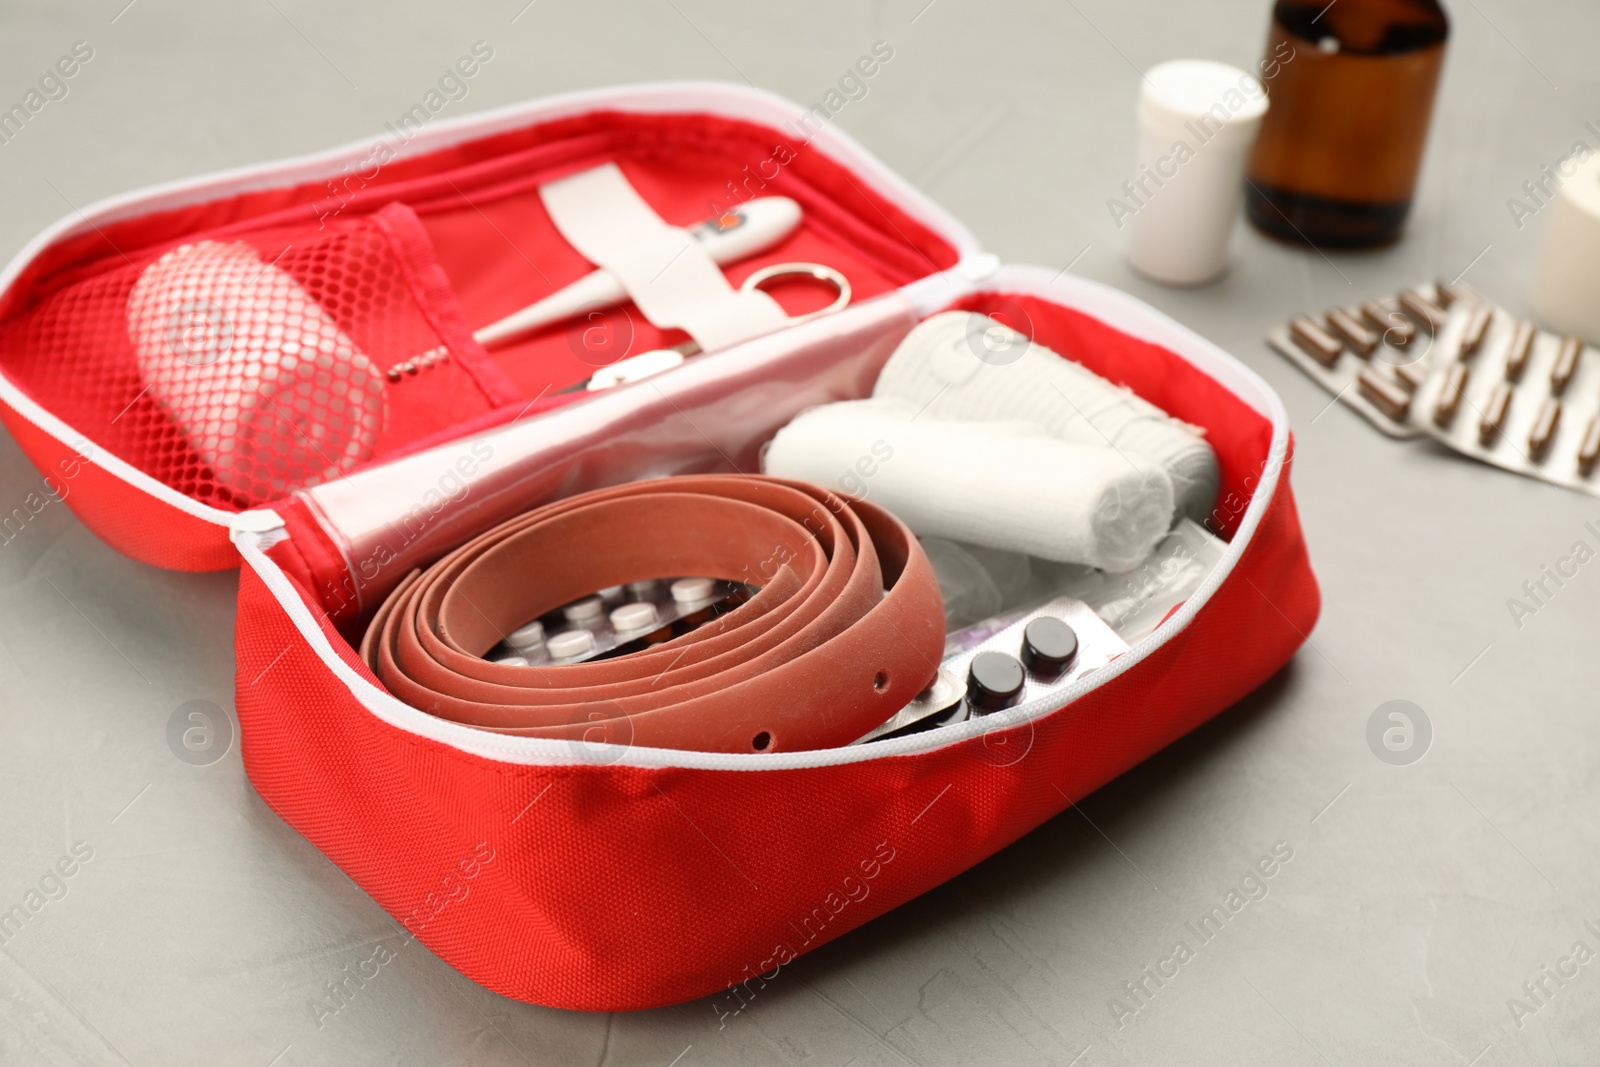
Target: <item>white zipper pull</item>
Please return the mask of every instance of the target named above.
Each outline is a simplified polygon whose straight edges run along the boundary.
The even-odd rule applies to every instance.
[[[980,283],[993,276],[1001,266],[1001,259],[993,253],[984,252],[972,255],[963,259],[956,265],[955,270],[972,283]]]
[[[239,543],[242,537],[248,535],[261,547],[266,548],[280,539],[271,535],[286,530],[286,523],[275,511],[268,509],[257,509],[237,513],[229,520],[230,540],[235,544]]]

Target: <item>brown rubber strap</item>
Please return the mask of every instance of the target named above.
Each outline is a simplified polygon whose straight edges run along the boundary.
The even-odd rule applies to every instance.
[[[944,642],[943,608],[934,572],[916,539],[898,519],[872,504],[845,499],[807,483],[757,476],[700,474],[629,483],[561,500],[505,522],[406,579],[378,609],[362,643],[361,655],[393,695],[415,707],[456,722],[499,732],[703,751],[792,751],[844,745],[868,732],[921,692],[934,679]],[[668,576],[711,577],[759,586],[749,601],[689,633],[630,655],[567,665],[513,666],[482,659],[506,634],[532,619],[603,588]]]

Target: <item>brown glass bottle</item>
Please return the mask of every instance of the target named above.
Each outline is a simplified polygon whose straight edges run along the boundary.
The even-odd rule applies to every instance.
[[[1262,71],[1270,102],[1247,167],[1247,210],[1252,223],[1267,234],[1293,243],[1350,248],[1379,246],[1397,240],[1409,211],[1423,152],[1449,29],[1446,13],[1435,0],[1277,0]]]

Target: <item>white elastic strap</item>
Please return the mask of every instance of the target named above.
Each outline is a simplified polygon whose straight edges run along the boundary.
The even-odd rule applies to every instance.
[[[789,320],[780,305],[764,292],[735,290],[700,243],[686,229],[666,224],[640,196],[615,164],[606,164],[542,186],[539,193],[552,220],[564,239],[593,264],[614,274],[642,313],[655,327],[684,329],[705,350],[713,350],[783,328]]]

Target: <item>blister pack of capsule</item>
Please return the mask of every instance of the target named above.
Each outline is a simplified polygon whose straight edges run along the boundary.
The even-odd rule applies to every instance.
[[[1600,352],[1576,339],[1549,334],[1499,308],[1465,286],[1440,283],[1349,308],[1332,308],[1319,319],[1301,314],[1268,335],[1268,343],[1384,433],[1397,438],[1429,437],[1460,453],[1510,471],[1600,497],[1600,480],[1593,477],[1600,455]]]
[[[687,633],[745,602],[754,590],[742,583],[699,577],[649,579],[609,588],[566,605],[516,629],[485,656],[488,660],[522,666],[577,663],[641,650]]]

